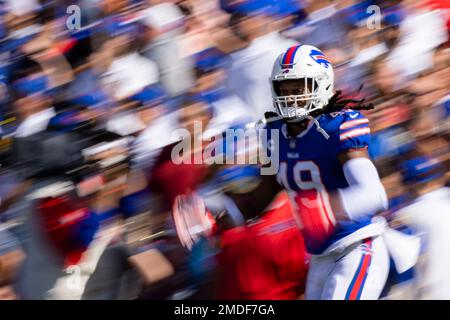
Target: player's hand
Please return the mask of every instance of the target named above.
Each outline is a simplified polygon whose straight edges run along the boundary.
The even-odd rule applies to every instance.
[[[200,240],[201,237],[205,236],[207,237],[211,235],[213,230],[213,223],[201,197],[193,193],[186,195],[180,195],[176,197],[172,210],[174,222],[179,240],[183,246],[190,250],[195,243]]]

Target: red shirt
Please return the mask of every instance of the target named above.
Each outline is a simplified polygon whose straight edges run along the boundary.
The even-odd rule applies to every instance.
[[[282,300],[297,299],[304,291],[307,269],[307,252],[300,231],[294,219],[291,206],[285,194],[277,201],[282,201],[282,205],[269,211],[256,223],[246,226],[234,228],[223,233],[221,237],[222,252],[218,255],[221,272],[218,291],[219,299],[262,300]]]
[[[194,164],[192,160],[190,164],[183,163],[181,164],[175,164],[171,158],[172,149],[177,144],[172,144],[163,148],[163,149],[152,171],[150,179],[150,190],[164,196],[166,200],[167,205],[171,207],[174,201],[177,196],[196,189],[198,185],[204,181],[208,171],[208,166],[205,164]]]

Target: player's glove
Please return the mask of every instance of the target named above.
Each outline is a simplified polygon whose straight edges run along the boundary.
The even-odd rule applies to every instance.
[[[201,237],[208,237],[213,234],[215,226],[214,220],[206,208],[202,198],[194,193],[186,195],[180,195],[176,197],[172,210],[175,225],[178,237],[183,246],[190,250],[195,243],[199,241]]]

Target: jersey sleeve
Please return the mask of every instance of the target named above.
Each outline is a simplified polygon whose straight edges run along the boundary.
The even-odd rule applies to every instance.
[[[351,149],[365,148],[369,146],[370,140],[370,133],[369,120],[365,117],[359,112],[355,111],[346,111],[342,116],[342,120],[339,126],[339,133],[340,149],[343,151]]]

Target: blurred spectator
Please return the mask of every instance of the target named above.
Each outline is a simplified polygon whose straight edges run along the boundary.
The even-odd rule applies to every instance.
[[[207,128],[212,116],[210,108],[203,99],[199,99],[195,97],[191,97],[183,102],[183,107],[180,111],[180,126],[186,130],[179,133],[179,140],[163,148],[159,157],[152,169],[150,176],[150,187],[153,192],[164,195],[164,199],[163,206],[166,210],[170,209],[176,197],[188,190],[193,190],[202,183],[207,173],[207,165],[202,161],[203,155],[203,149],[208,141],[202,141],[202,134]],[[176,184],[172,183],[177,180]]]
[[[148,188],[153,197],[158,199],[152,203],[152,216],[157,217],[160,223],[156,230],[163,230],[163,243],[157,247],[178,272],[162,280],[163,286],[159,285],[155,287],[146,288],[142,294],[146,297],[167,298],[175,294],[179,291],[185,291],[188,296],[193,294],[189,288],[195,287],[195,284],[188,282],[190,254],[182,245],[174,232],[175,228],[171,211],[172,207],[179,196],[197,189],[204,182],[208,175],[208,166],[201,161],[204,147],[206,142],[202,141],[202,134],[206,128],[211,118],[210,110],[203,100],[192,96],[184,100],[180,113],[180,126],[185,130],[178,140],[162,148],[150,172],[145,173],[149,179]],[[196,127],[201,124],[201,128]]]
[[[145,124],[140,120],[133,108],[135,102],[126,100],[139,93],[150,86],[158,83],[159,79],[158,70],[155,63],[140,55],[137,50],[136,44],[131,38],[133,33],[137,31],[134,25],[123,26],[125,34],[114,38],[116,55],[109,68],[103,76],[103,83],[110,96],[117,102],[113,112],[106,125],[107,130],[124,136],[136,133],[141,131],[145,128]]]
[[[137,50],[136,45],[133,39],[133,33],[137,31],[135,25],[124,25],[123,33],[113,39],[115,46],[115,57],[106,73],[103,76],[103,81],[109,93],[114,97],[117,102],[139,92],[147,86],[158,83],[159,79],[157,66],[154,62],[140,55]],[[123,30],[118,31],[122,33]]]
[[[388,49],[382,39],[380,39],[378,31],[369,29],[364,26],[353,30],[351,33],[353,39],[354,49],[356,53],[351,62],[350,67],[358,66],[362,64],[367,64],[386,53]]]
[[[406,80],[416,77],[420,73],[432,67],[432,59],[434,50],[441,44],[447,41],[448,37],[444,19],[439,11],[429,11],[429,6],[425,0],[405,0],[401,3],[408,15],[400,24],[399,42],[397,46],[389,56],[389,66],[398,73]]]
[[[42,68],[37,62],[27,59],[23,61],[21,70],[18,71],[18,79],[14,81],[13,90],[14,90],[15,108],[21,121],[15,133],[15,137],[26,137],[38,132],[46,129],[50,119],[56,114],[51,106],[49,98],[46,92],[48,88],[47,78],[43,72]]]
[[[172,132],[176,126],[177,116],[175,113],[170,113],[167,104],[167,95],[160,85],[154,85],[144,89],[144,90],[133,97],[139,103],[138,112],[140,120],[145,126],[133,142],[131,153],[132,155],[132,168],[143,170],[150,172],[152,166],[156,160],[162,148],[173,143],[173,138],[166,133]],[[156,135],[160,138],[155,139]]]
[[[369,89],[371,99],[377,102],[383,102],[388,100],[399,95],[403,91],[401,91],[403,83],[401,78],[395,70],[390,67],[388,61],[386,60],[386,56],[381,56],[372,62],[370,66],[369,73],[371,76],[369,79],[369,85],[372,85]]]
[[[6,3],[6,7],[5,9],[12,14],[16,15],[17,16],[23,16],[36,11],[36,10],[40,8],[40,5],[38,0],[29,0],[19,1],[7,0]]]
[[[325,0],[307,0],[305,3],[305,9],[307,16],[305,20],[300,22],[297,26],[293,26],[284,32],[285,35],[291,38],[295,39],[301,43],[309,44],[320,48],[324,50],[330,47],[334,47],[338,46],[343,49],[347,50],[349,44],[347,38],[347,30],[346,23],[343,16],[339,12],[340,8],[338,3]]]
[[[253,120],[252,114],[248,107],[231,91],[226,86],[225,78],[226,74],[227,58],[215,48],[211,48],[200,52],[197,56],[197,60],[196,68],[197,80],[193,91],[201,95],[208,102],[212,109],[213,117],[204,135],[206,139],[222,133],[227,129],[234,126],[249,123]]]
[[[250,1],[237,8],[230,20],[230,26],[237,37],[244,41],[245,47],[240,50],[231,53],[231,66],[228,75],[227,84],[230,90],[236,94],[252,111],[254,122],[263,118],[264,112],[271,108],[271,90],[268,79],[270,78],[273,62],[281,52],[296,44],[296,42],[285,38],[279,34],[277,30],[271,30],[270,26],[272,21],[275,19],[278,13],[278,8],[264,2]]]
[[[425,157],[417,157],[406,162],[403,167],[403,181],[408,184],[415,198],[414,202],[395,213],[396,222],[410,227],[422,237],[423,257],[416,270],[415,285],[411,299],[450,299],[450,285],[447,279],[447,271],[450,265],[450,258],[446,249],[449,242],[450,228],[450,221],[447,213],[450,206],[450,189],[444,186],[445,180],[441,167],[435,160]]]
[[[210,30],[216,27],[208,19],[209,15],[214,15],[215,17],[214,21],[220,20],[220,10],[213,7],[209,9],[210,5],[206,5],[208,11],[202,14],[197,13],[196,10],[200,10],[198,6],[191,5],[191,1],[181,1],[176,4],[179,6],[185,17],[185,31],[179,40],[180,46],[180,55],[182,58],[191,57],[202,51],[214,46],[214,40],[211,34]],[[211,4],[215,4],[212,2],[205,2]],[[212,13],[211,10],[215,10]]]
[[[7,229],[0,229],[0,300],[18,299],[14,287],[20,265],[24,258],[24,253],[19,242],[15,238]]]
[[[175,5],[169,2],[163,2],[152,6],[142,12],[142,23],[147,27],[146,36],[148,42],[142,53],[157,64],[159,71],[161,83],[168,93],[170,97],[176,97],[187,93],[193,81],[193,72],[192,63],[189,56],[183,55],[178,41],[183,33],[184,25],[184,16],[180,9]]]

